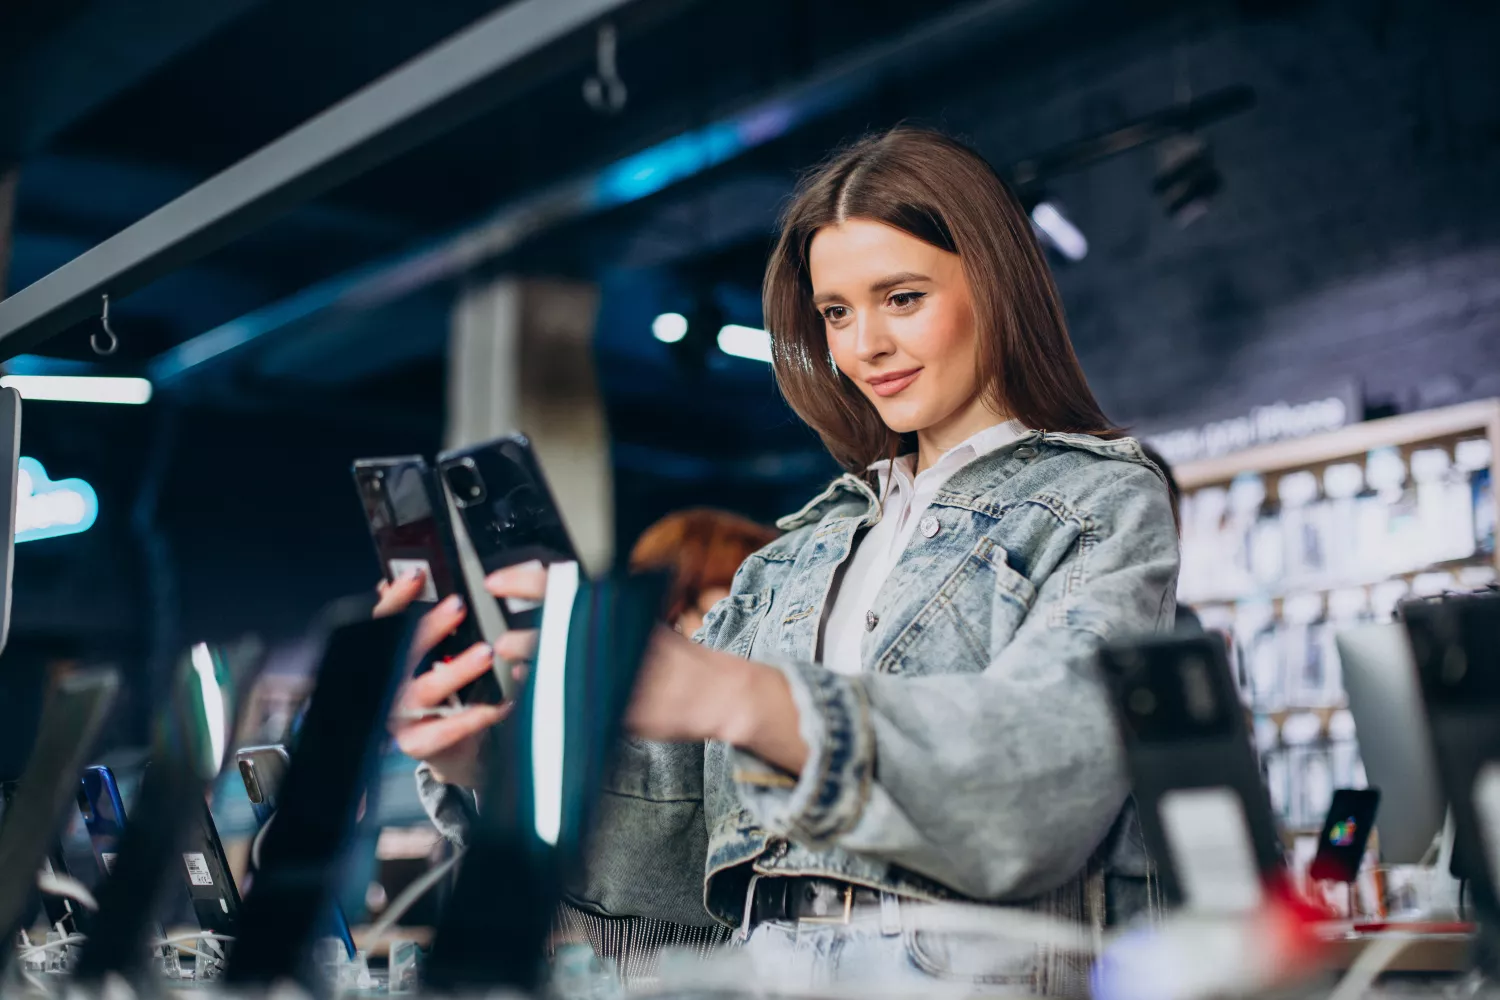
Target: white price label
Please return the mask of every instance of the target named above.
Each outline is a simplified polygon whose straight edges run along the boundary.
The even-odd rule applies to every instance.
[[[197,852],[185,852],[182,856],[186,867],[190,883],[196,886],[213,886],[213,882],[205,855]]]
[[[117,854],[109,852],[101,852],[100,857],[107,873],[112,875]]]

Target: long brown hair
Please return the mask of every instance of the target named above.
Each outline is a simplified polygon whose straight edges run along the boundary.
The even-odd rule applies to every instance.
[[[950,137],[928,130],[900,127],[865,138],[841,151],[803,179],[781,221],[781,233],[767,267],[763,289],[764,316],[772,337],[773,366],[780,390],[797,414],[816,431],[837,461],[854,472],[896,452],[901,442],[859,390],[832,362],[822,318],[813,306],[807,254],[812,239],[820,228],[856,217],[881,222],[960,257],[970,287],[978,328],[978,358],[981,388],[996,411],[1035,429],[1117,437],[1121,432],[1106,419],[1088,386],[1069,339],[1060,299],[1028,218],[1016,197],[979,154]]]

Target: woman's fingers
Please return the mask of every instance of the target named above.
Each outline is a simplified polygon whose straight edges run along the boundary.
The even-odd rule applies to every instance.
[[[410,651],[411,667],[415,665],[458,627],[464,619],[466,612],[462,598],[457,595],[451,595],[422,616],[415,630]]]
[[[381,581],[377,586],[378,600],[372,615],[377,618],[392,615],[401,612],[422,593],[425,577],[419,570],[397,578],[394,582]]]
[[[509,662],[529,661],[534,658],[538,642],[538,633],[535,629],[508,631],[500,636],[495,645],[495,654],[497,658]]]
[[[488,575],[485,581],[486,589],[497,598],[512,598],[539,601],[545,598],[547,575],[546,567],[539,561],[534,560],[498,570]]]
[[[459,743],[502,721],[510,713],[513,702],[502,705],[475,705],[449,716],[404,724],[396,734],[397,745],[407,756],[420,760],[433,758],[451,749]]]
[[[411,679],[406,685],[401,701],[401,707],[409,710],[432,707],[443,704],[453,695],[491,669],[493,662],[493,650],[481,641],[445,663],[434,665],[433,669]]]

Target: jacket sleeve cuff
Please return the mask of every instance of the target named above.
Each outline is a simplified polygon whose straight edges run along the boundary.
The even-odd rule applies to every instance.
[[[759,824],[772,833],[810,843],[827,842],[851,830],[859,820],[869,796],[875,768],[874,736],[864,690],[854,678],[846,677],[813,663],[770,663],[786,677],[798,712],[799,732],[808,748],[808,757],[799,777],[769,765],[748,751],[734,750],[734,775],[740,800]]]
[[[474,794],[466,789],[441,782],[426,762],[418,764],[415,774],[418,795],[424,809],[435,826],[444,837],[460,848],[466,847],[467,835],[477,818],[477,807]]]

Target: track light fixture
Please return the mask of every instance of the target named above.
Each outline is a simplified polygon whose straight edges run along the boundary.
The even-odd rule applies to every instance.
[[[1154,193],[1161,199],[1170,218],[1180,227],[1186,227],[1206,213],[1211,200],[1223,186],[1223,178],[1214,163],[1209,145],[1202,137],[1195,134],[1178,134],[1164,140],[1157,145],[1157,171],[1152,185]]]

